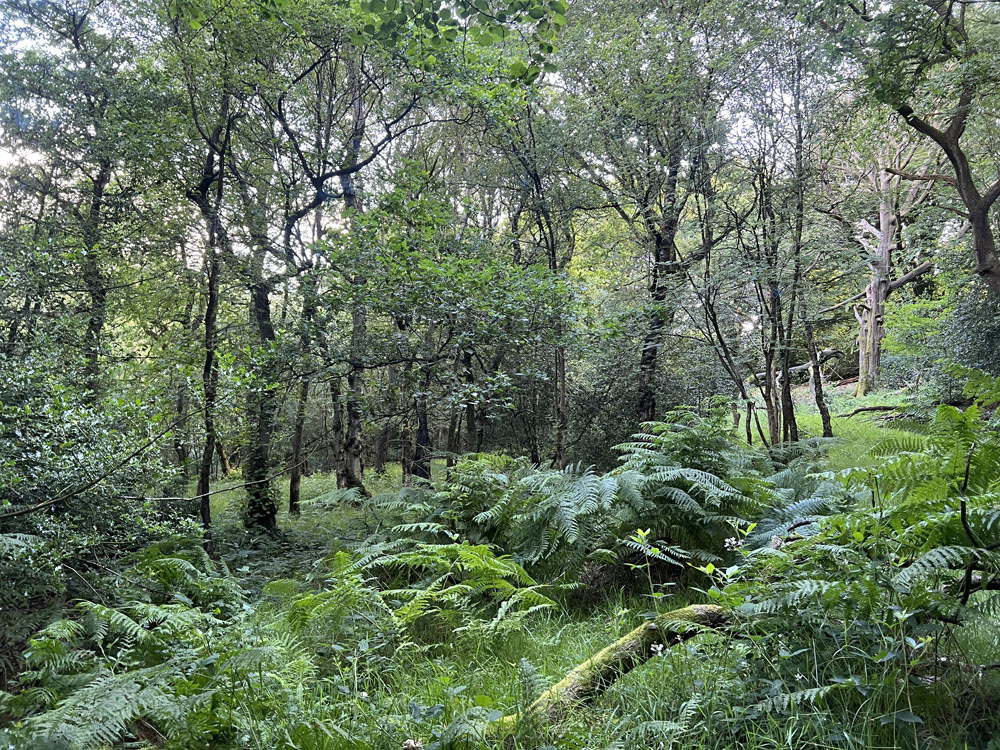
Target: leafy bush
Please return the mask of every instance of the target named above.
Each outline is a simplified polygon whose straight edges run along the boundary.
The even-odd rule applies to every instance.
[[[740,446],[731,433],[728,412],[718,407],[703,418],[688,408],[670,412],[664,422],[646,424],[646,430],[618,447],[620,467],[600,475],[593,468],[574,465],[562,470],[532,466],[523,459],[480,454],[462,458],[438,488],[408,488],[373,499],[392,527],[394,536],[430,542],[460,539],[493,545],[542,580],[571,581],[589,559],[634,553],[630,540],[636,528],[649,529],[658,542],[659,561],[675,567],[721,560],[726,540],[769,495],[770,488],[759,468],[769,464],[764,456]]]
[[[958,636],[959,625],[994,615],[995,599],[977,593],[995,587],[1000,568],[1000,462],[1000,436],[974,406],[964,411],[942,405],[926,433],[885,440],[872,451],[883,458],[882,468],[808,474],[796,495],[809,495],[784,506],[782,523],[770,523],[771,544],[744,545],[737,566],[715,572],[710,597],[753,617],[753,631],[766,639],[783,633],[785,653],[806,654],[819,683],[811,688],[820,691],[848,684],[855,703],[868,702],[867,711],[882,710],[883,722],[913,726],[924,721],[913,709],[921,705],[929,712],[947,710],[946,705],[932,698],[947,667],[936,655]],[[784,522],[799,515],[807,522],[790,533]],[[838,504],[848,504],[844,512],[829,512]],[[843,486],[839,493],[830,485],[834,480]]]
[[[152,447],[142,447],[163,426],[142,404],[113,402],[93,404],[78,390],[60,385],[46,370],[47,363],[31,361],[16,364],[0,357],[0,635],[0,677],[17,669],[17,654],[29,633],[53,614],[48,607],[58,608],[66,597],[91,596],[98,557],[106,562],[170,534],[195,528],[177,508],[163,508],[135,497],[149,494],[172,476]]]

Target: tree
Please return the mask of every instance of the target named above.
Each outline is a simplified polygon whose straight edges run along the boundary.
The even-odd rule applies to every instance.
[[[911,0],[902,0],[881,6],[854,6],[834,27],[852,53],[865,67],[867,85],[878,99],[894,108],[905,124],[940,149],[951,165],[952,175],[927,172],[907,174],[907,179],[939,181],[952,186],[960,198],[970,225],[977,273],[994,294],[1000,294],[1000,266],[990,212],[1000,195],[996,155],[986,142],[981,146],[969,143],[983,128],[992,129],[997,107],[993,94],[997,80],[995,66],[990,63],[999,50],[994,29],[998,9],[991,3],[922,3]],[[945,112],[936,125],[934,115],[920,116],[919,111]]]

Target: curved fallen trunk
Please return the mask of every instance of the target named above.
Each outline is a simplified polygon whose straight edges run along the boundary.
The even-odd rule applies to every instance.
[[[692,638],[707,629],[726,630],[733,622],[731,611],[715,605],[691,605],[661,615],[637,627],[572,670],[561,680],[547,690],[522,714],[502,717],[491,728],[490,734],[502,735],[511,733],[520,721],[558,721],[579,705],[593,700],[618,679],[657,654],[662,650]]]

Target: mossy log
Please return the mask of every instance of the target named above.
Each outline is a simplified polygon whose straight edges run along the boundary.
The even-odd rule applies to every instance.
[[[713,605],[690,605],[661,615],[639,626],[570,671],[564,678],[544,692],[523,714],[505,716],[493,725],[490,733],[495,736],[509,734],[520,721],[558,721],[579,705],[593,700],[618,679],[656,655],[661,650],[656,646],[667,648],[696,636],[707,628],[725,631],[734,621],[729,610]]]

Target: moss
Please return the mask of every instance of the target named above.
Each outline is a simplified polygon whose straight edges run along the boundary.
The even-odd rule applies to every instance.
[[[522,715],[508,715],[498,720],[491,728],[492,736],[510,735],[521,721],[557,721],[578,705],[594,700],[611,684],[659,652],[654,647],[660,644],[667,648],[695,636],[705,628],[719,629],[727,627],[733,621],[729,611],[717,606],[695,604],[663,614],[652,621],[644,623],[568,672],[565,677],[545,691]]]

